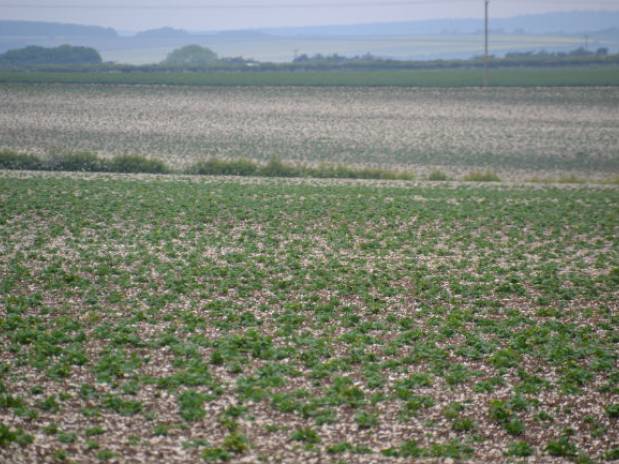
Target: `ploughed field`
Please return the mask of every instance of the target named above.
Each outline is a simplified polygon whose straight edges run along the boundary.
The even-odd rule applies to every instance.
[[[339,181],[228,179],[166,177],[3,173],[0,182],[0,461],[8,463],[66,461],[83,462],[322,462],[373,463],[445,458],[487,462],[518,461],[528,455],[537,462],[598,462],[619,458],[619,373],[617,362],[619,307],[619,190],[615,188],[565,188]],[[94,100],[83,99],[86,108],[94,108],[103,88],[79,89],[76,96],[94,93]]]
[[[195,87],[23,84],[1,84],[0,89],[0,148],[40,154],[71,151],[92,151],[103,155],[136,154],[162,159],[173,167],[180,168],[208,158],[248,158],[265,161],[274,157],[287,161],[315,164],[323,162],[416,169],[420,172],[438,166],[450,171],[473,168],[492,169],[506,177],[539,175],[540,170],[583,173],[592,178],[619,174],[619,92],[618,88],[547,88],[441,89],[346,87],[342,88],[276,87]]]

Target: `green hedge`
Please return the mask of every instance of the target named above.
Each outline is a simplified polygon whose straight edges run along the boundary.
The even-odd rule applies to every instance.
[[[47,157],[39,157],[27,154],[22,154],[3,149],[0,153],[0,169],[19,170],[36,170],[82,172],[106,172],[129,173],[165,173],[170,172],[165,163],[159,160],[154,160],[139,156],[121,156],[111,159],[100,158],[96,154],[87,152],[67,153],[55,153]]]
[[[242,159],[239,160],[225,161],[214,159],[209,160],[196,163],[188,170],[188,173],[198,175],[219,175],[242,176],[252,176],[258,174],[259,166],[253,161]]]
[[[105,166],[109,172],[130,173],[146,173],[161,174],[168,173],[170,170],[163,161],[159,160],[149,159],[139,156],[119,156],[107,162]]]
[[[44,169],[44,165],[40,158],[32,155],[20,154],[6,150],[2,150],[0,153],[0,169],[23,170],[37,170]]]
[[[312,167],[289,164],[275,158],[264,164],[248,159],[225,160],[213,159],[198,162],[183,171],[174,171],[162,161],[139,156],[119,156],[111,159],[101,158],[92,153],[84,152],[60,154],[56,153],[46,157],[39,157],[5,150],[0,152],[0,169],[21,170],[35,170],[85,172],[143,173],[160,174],[172,173],[198,175],[227,176],[289,177],[370,179],[411,180],[415,178],[414,173],[376,168],[357,168],[339,165],[323,165]]]

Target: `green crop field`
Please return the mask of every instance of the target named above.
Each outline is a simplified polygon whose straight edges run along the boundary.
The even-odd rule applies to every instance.
[[[358,71],[316,72],[224,72],[202,73],[147,73],[143,72],[123,73],[72,72],[68,73],[52,72],[20,72],[4,71],[0,72],[0,83],[81,83],[104,84],[138,84],[221,86],[308,86],[329,87],[338,86],[411,87],[480,87],[483,80],[483,71],[476,69],[448,69],[443,70],[389,71],[362,72]],[[619,86],[619,66],[594,66],[589,67],[528,68],[495,69],[491,71],[489,85],[499,87],[576,86]]]
[[[226,179],[179,177],[3,173],[0,178],[0,461],[8,463],[57,462],[238,462],[405,463],[419,459],[482,462],[604,462],[619,458],[619,188],[519,187],[514,185],[432,184],[399,182]]]

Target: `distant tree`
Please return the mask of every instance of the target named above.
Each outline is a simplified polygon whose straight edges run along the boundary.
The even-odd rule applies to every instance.
[[[304,63],[310,61],[310,57],[306,54],[302,54],[294,58],[293,62],[296,63]]]
[[[523,58],[530,57],[534,55],[534,52],[530,51],[527,51],[523,52],[510,52],[506,53],[505,57],[508,58]],[[540,52],[539,51],[538,56],[545,56],[542,54],[546,54],[546,52]]]
[[[208,48],[197,45],[189,45],[172,51],[161,64],[165,66],[184,67],[198,67],[207,66],[217,62],[218,58],[217,54]]]
[[[36,46],[31,46],[20,49],[13,49],[0,56],[0,64],[12,66],[44,65],[63,64],[98,64],[102,63],[102,59],[98,51],[93,48],[85,47],[78,47],[67,45],[63,45],[55,48],[48,48]]]
[[[246,59],[241,56],[237,57],[227,57],[221,58],[221,62],[228,64],[237,65],[250,65],[254,66],[260,63],[256,61],[251,59]]]
[[[530,51],[522,52],[508,52],[505,56],[506,59],[518,59],[521,61],[529,59],[532,59],[531,62],[543,63],[545,61],[554,61],[558,59],[589,57],[594,59],[597,57],[604,57],[609,55],[609,48],[600,48],[595,52],[588,50],[583,47],[581,47],[568,52],[549,52],[545,50],[534,52]]]
[[[319,53],[311,56],[304,54],[297,56],[293,61],[293,63],[302,64],[325,65],[344,65],[358,63],[383,63],[389,61],[388,59],[377,57],[369,53],[359,56],[353,56],[349,57],[340,55],[336,53],[329,55],[323,55]]]
[[[581,47],[569,52],[570,56],[590,56],[594,54],[593,52],[588,50],[583,47]]]

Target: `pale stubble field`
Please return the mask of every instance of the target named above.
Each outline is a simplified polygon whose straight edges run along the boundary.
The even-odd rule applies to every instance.
[[[248,158],[265,161],[275,156],[283,160],[311,164],[324,162],[412,169],[422,173],[438,167],[451,173],[464,169],[490,168],[507,178],[570,174],[598,178],[619,173],[619,92],[616,88],[446,89],[379,88],[213,88],[148,86],[62,85],[2,85],[0,89],[0,147],[36,154],[72,151],[91,151],[102,155],[137,154],[163,159],[173,167],[182,168],[199,160],[211,158]]]

